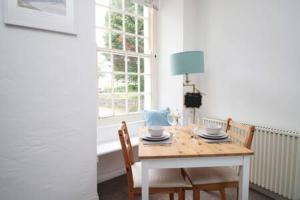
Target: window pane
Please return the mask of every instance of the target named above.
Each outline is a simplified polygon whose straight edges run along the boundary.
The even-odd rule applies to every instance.
[[[140,92],[144,92],[144,75],[141,75],[140,78]]]
[[[126,50],[132,51],[136,51],[135,41],[135,37],[133,36],[126,35]]]
[[[112,0],[112,6],[113,8],[122,10],[123,6],[122,4],[122,0]]]
[[[128,56],[127,58],[128,62],[127,64],[128,68],[128,72],[135,73],[139,72],[138,71],[138,68],[137,57],[132,57]]]
[[[101,29],[96,29],[96,39],[97,47],[105,48],[109,48],[109,33],[105,31],[104,31]]]
[[[140,18],[138,18],[138,34],[142,36],[148,37],[149,33],[149,23],[148,25],[149,21],[148,20]]]
[[[140,58],[140,73],[144,73],[144,58]]]
[[[107,53],[102,53],[98,52],[97,55],[97,62],[98,60],[97,64],[98,70],[100,72],[112,72],[112,66],[111,59],[111,55]]]
[[[141,53],[148,53],[146,54],[150,53],[149,46],[149,40],[144,38],[138,38],[138,52]]]
[[[125,31],[129,33],[135,34],[135,17],[127,15],[125,17]]]
[[[144,20],[142,19],[138,19],[138,34],[142,36],[144,36]]]
[[[118,94],[120,95],[115,95],[114,98],[114,110],[116,115],[125,114],[126,112],[126,96],[122,94]]]
[[[123,48],[123,35],[119,33],[112,32],[112,37],[111,35],[112,39],[112,47],[113,49],[117,49],[122,50]]]
[[[141,111],[145,110],[144,105],[144,95],[141,95],[140,98],[140,109]]]
[[[131,94],[128,98],[128,112],[138,112],[138,96],[136,95],[131,96]]]
[[[115,74],[114,77],[114,92],[120,93],[124,93],[126,90],[125,75],[126,74]]]
[[[149,9],[149,8],[144,6],[138,5],[137,6],[137,13],[139,17],[148,18],[149,18],[149,12],[150,14]]]
[[[107,28],[108,27],[109,17],[109,11],[108,9],[101,6],[96,6],[96,26],[101,27]]]
[[[128,75],[128,92],[133,92],[137,93],[138,91],[138,75]]]
[[[114,29],[118,30],[122,30],[123,26],[123,19],[122,14],[114,12],[112,12],[111,15],[111,28]]]
[[[144,14],[144,7],[142,5],[138,5],[138,14],[139,16],[143,16]]]
[[[131,2],[129,1],[131,0],[125,0],[125,8],[126,12],[128,12],[134,14],[135,14],[135,4]]]
[[[142,38],[138,38],[138,52],[140,53],[144,53],[144,39]]]
[[[132,0],[95,0],[96,4],[95,11],[96,39],[98,50],[97,54],[98,98],[98,109],[99,117],[110,117],[116,115],[122,115],[130,113],[135,113],[145,109],[151,109],[151,60],[149,56],[151,44],[150,25],[150,9],[132,2]],[[137,56],[133,53],[139,53]]]
[[[114,71],[117,72],[125,72],[125,56],[119,55],[113,55]]]
[[[151,74],[151,70],[150,59],[148,58],[140,58],[140,73]]]
[[[98,107],[98,111],[99,117],[108,117],[113,115],[112,102],[112,96],[110,95],[99,95]]]
[[[149,75],[141,75],[140,78],[140,92],[151,93],[151,76]]]
[[[99,74],[98,83],[99,93],[111,93],[112,91],[112,74],[110,73],[101,73]]]

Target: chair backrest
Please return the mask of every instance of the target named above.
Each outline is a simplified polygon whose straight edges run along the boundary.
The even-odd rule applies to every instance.
[[[233,141],[238,143],[249,149],[251,149],[251,146],[254,134],[255,128],[254,126],[247,125],[239,123],[234,121],[230,118],[228,118],[227,121],[225,128],[225,132],[228,133],[233,140]]]
[[[133,176],[131,167],[134,163],[133,151],[126,123],[127,122],[123,121],[121,126],[119,130],[118,131],[120,143],[121,143],[122,151],[123,156],[126,168],[128,183],[129,188],[132,189],[133,187]]]

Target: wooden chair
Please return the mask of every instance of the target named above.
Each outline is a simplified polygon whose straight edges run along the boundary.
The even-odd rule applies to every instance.
[[[150,169],[149,172],[149,193],[164,193],[169,194],[170,200],[174,200],[174,193],[178,194],[179,200],[185,200],[185,189],[192,189],[191,184],[185,180],[181,170],[179,169]],[[118,132],[121,145],[126,168],[128,183],[128,200],[134,200],[135,195],[141,195],[141,162],[134,162],[133,152],[127,127],[125,122],[122,122],[122,125]]]
[[[192,168],[184,169],[184,174],[190,181],[193,187],[193,200],[200,200],[200,190],[209,191],[214,190],[218,190],[220,193],[221,199],[224,200],[226,199],[225,188],[234,187],[238,190],[239,184],[239,179],[238,172],[234,169],[230,167],[205,167],[201,168]],[[235,142],[249,149],[251,148],[255,127],[238,123],[229,118],[227,121],[225,128],[225,132],[230,135],[231,139]]]

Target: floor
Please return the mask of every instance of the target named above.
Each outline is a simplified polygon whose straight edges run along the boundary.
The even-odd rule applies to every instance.
[[[98,188],[99,200],[127,200],[127,177],[124,175],[100,184],[98,184]],[[219,193],[217,192],[201,192],[201,200],[219,200]],[[250,190],[249,200],[272,200],[271,198],[264,196],[264,195],[253,190]],[[228,189],[226,190],[227,200],[236,200],[236,189]],[[150,200],[169,200],[168,195],[162,194],[158,194],[154,195],[151,195]],[[186,200],[192,200],[192,193],[191,191],[187,191],[186,196]],[[138,197],[137,196],[136,200],[140,200],[142,198]]]

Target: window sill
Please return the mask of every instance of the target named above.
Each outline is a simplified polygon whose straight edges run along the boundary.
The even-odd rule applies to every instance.
[[[119,140],[118,131],[121,125],[121,122],[120,122],[113,124],[99,126],[98,124],[97,131],[97,144],[104,145],[104,147],[109,146],[108,144],[115,142],[114,144],[119,146],[119,150],[121,148],[119,144]],[[143,121],[139,121],[129,122],[127,120],[127,125],[131,138],[138,136],[138,131],[140,127],[143,127],[145,122],[142,120]]]
[[[100,156],[115,152],[121,150],[121,146],[119,141],[117,140],[115,141],[105,142],[97,145],[97,156]],[[138,145],[139,141],[139,137],[137,136],[131,138],[131,142],[133,147]]]
[[[101,117],[98,121],[98,126],[109,126],[116,125],[117,123],[118,127],[120,125],[122,121],[126,121],[128,123],[132,123],[137,122],[144,121],[142,114],[143,113],[137,113],[133,114],[130,114],[117,116],[102,118]]]

